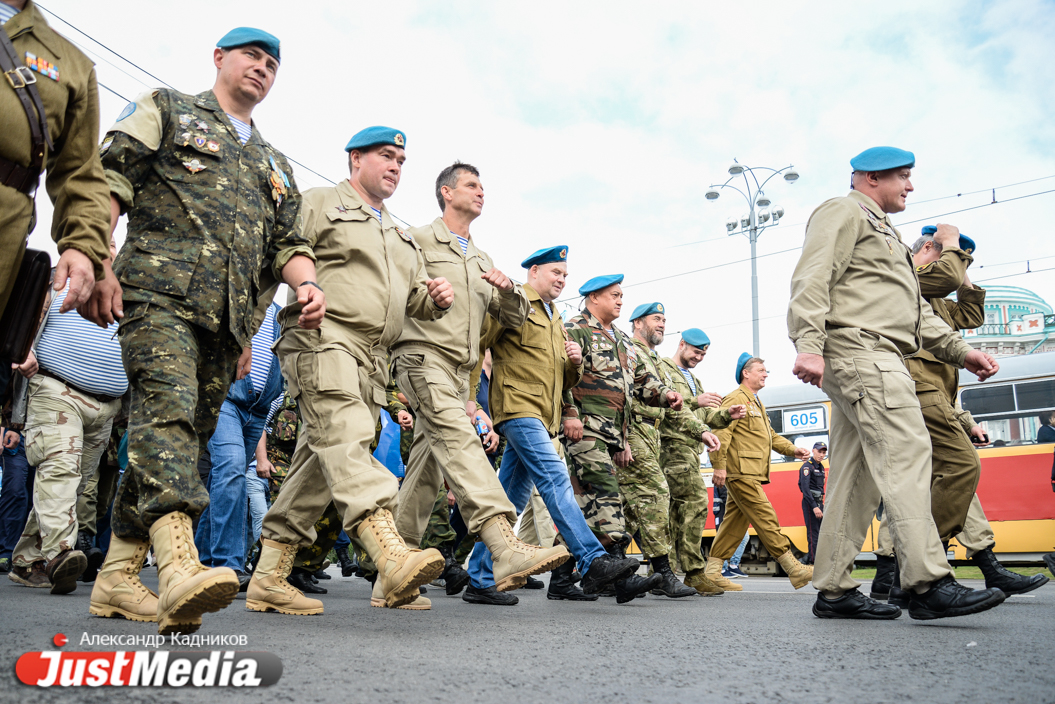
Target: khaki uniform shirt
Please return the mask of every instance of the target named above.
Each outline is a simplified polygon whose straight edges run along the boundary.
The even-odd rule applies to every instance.
[[[481,277],[494,266],[490,256],[477,248],[470,236],[467,251],[463,253],[456,236],[451,234],[442,218],[438,218],[429,225],[409,230],[411,235],[422,251],[428,276],[433,279],[444,277],[452,285],[458,305],[439,321],[424,321],[408,319],[393,350],[394,356],[421,345],[437,353],[460,371],[468,374],[476,365],[480,356],[479,344],[485,318],[491,315],[502,327],[519,328],[527,319],[529,304],[522,287],[517,283],[509,293],[501,292]]]
[[[701,433],[728,426],[732,421],[728,410],[699,406],[696,398],[704,391],[702,383],[690,373],[696,388],[692,389],[674,360],[670,358],[662,358],[659,363],[658,374],[668,386],[682,394],[685,406],[677,413],[668,409],[660,427],[662,442],[690,446],[699,454],[705,451],[705,446],[700,438]]]
[[[424,320],[438,319],[455,307],[465,303],[456,299],[450,309],[440,309],[428,294],[427,275],[421,250],[408,233],[396,226],[386,208],[382,206],[380,220],[345,178],[335,187],[314,188],[304,193],[301,216],[304,237],[313,250],[316,261],[317,283],[326,293],[326,314],[319,330],[303,330],[296,325],[301,308],[296,299],[296,291],[291,288],[287,306],[278,314],[283,327],[281,347],[285,350],[309,350],[344,349],[369,370],[382,371],[387,384],[388,350],[398,338],[408,317]]]
[[[787,456],[794,456],[797,447],[786,439],[773,431],[764,406],[752,391],[743,384],[723,399],[721,409],[727,409],[734,405],[745,404],[747,408],[745,417],[734,421],[728,427],[717,432],[721,445],[718,451],[709,454],[714,470],[725,469],[728,476],[746,476],[759,479],[764,484],[769,482],[771,450]]]
[[[802,254],[792,278],[788,318],[789,335],[799,353],[823,354],[828,329],[835,327],[857,328],[890,340],[904,357],[925,348],[943,361],[960,367],[971,349],[959,335],[933,315],[929,305],[921,296],[910,251],[879,206],[870,197],[852,190],[848,196],[829,200],[815,210],[808,223]]]
[[[46,113],[49,133],[55,148],[45,155],[45,187],[54,205],[51,234],[60,253],[72,247],[87,255],[95,265],[97,279],[102,277],[101,261],[109,257],[109,192],[98,156],[99,112],[98,92],[93,63],[71,43],[50,28],[35,3],[31,1],[3,27],[11,39],[20,63],[42,69],[31,72]],[[3,128],[0,132],[0,156],[26,167],[30,165],[32,141],[28,118],[17,94],[6,80],[0,79],[0,113],[3,117]],[[0,210],[7,214],[26,206],[30,196],[5,186],[0,186]],[[28,230],[0,238],[6,247],[0,253],[1,267],[13,261],[18,251],[8,251],[7,245],[17,243],[19,250],[28,235]],[[5,300],[0,300],[1,311]]]
[[[523,288],[530,305],[526,322],[518,328],[505,328],[490,318],[481,343],[481,349],[492,349],[492,373],[489,390],[489,405],[494,425],[513,418],[539,418],[552,438],[556,436],[562,419],[562,405],[566,410],[566,418],[577,415],[571,403],[571,389],[582,380],[583,364],[572,364],[565,350],[566,334],[563,321],[555,306],[551,304],[552,315],[548,313],[539,295],[528,283]],[[479,364],[473,378],[474,389],[479,378]]]

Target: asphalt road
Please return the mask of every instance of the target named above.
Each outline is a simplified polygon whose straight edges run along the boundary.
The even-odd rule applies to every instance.
[[[915,623],[906,614],[894,622],[821,621],[809,612],[816,593],[810,586],[795,592],[786,579],[762,577],[740,580],[746,591],[713,598],[666,599],[650,596],[622,606],[607,598],[593,603],[550,602],[543,591],[519,591],[518,607],[478,607],[430,589],[433,611],[415,612],[370,608],[370,587],[363,579],[343,578],[331,566],[324,616],[300,617],[245,612],[244,595],[223,613],[207,616],[201,633],[247,635],[248,648],[276,653],[285,664],[281,680],[270,688],[249,690],[34,688],[16,682],[13,663],[25,651],[54,650],[51,640],[58,631],[70,638],[65,650],[118,650],[79,646],[82,633],[125,635],[155,633],[154,625],[88,616],[89,587],[61,597],[0,580],[0,702],[270,702],[501,702],[726,702],[1030,702],[1055,702],[1055,582],[974,617]],[[143,581],[154,587],[157,573],[148,568]]]

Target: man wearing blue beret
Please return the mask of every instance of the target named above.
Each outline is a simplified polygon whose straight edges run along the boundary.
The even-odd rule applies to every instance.
[[[297,548],[311,545],[316,539],[315,523],[332,500],[342,518],[346,534],[356,537],[378,569],[371,604],[397,609],[421,599],[419,587],[437,577],[446,564],[438,550],[409,548],[396,530],[393,512],[397,506],[398,481],[370,452],[380,409],[387,404],[386,391],[389,381],[389,348],[398,340],[408,318],[430,321],[444,316],[455,303],[455,292],[446,278],[429,278],[420,246],[394,222],[383,202],[397,190],[406,156],[406,135],[397,129],[377,125],[357,132],[347,144],[350,177],[333,187],[315,188],[305,193],[302,214],[303,230],[319,262],[318,279],[305,285],[331,291],[320,331],[308,334],[296,326],[299,304],[292,297],[280,316],[284,328],[276,348],[291,395],[297,402],[304,425],[284,486],[263,521],[261,556],[246,594],[247,609],[306,615],[322,613],[322,602],[304,596],[287,582]],[[411,608],[426,609],[429,604],[419,603]]]
[[[122,213],[129,215],[127,239],[105,279],[98,284],[89,305],[89,317],[101,325],[120,319],[120,342],[131,389],[128,447],[129,462],[113,508],[113,540],[91,596],[90,612],[102,616],[121,615],[139,620],[157,620],[160,634],[199,629],[202,615],[231,603],[240,586],[232,568],[202,566],[193,542],[192,523],[210,502],[195,466],[213,432],[231,382],[249,374],[252,341],[280,280],[290,285],[298,314],[290,323],[317,330],[325,313],[325,296],[313,284],[315,255],[297,224],[300,196],[285,158],[262,137],[251,117],[254,109],[267,96],[279,73],[279,40],[261,29],[237,28],[221,38],[212,55],[217,77],[212,89],[193,96],[165,88],[146,92],[125,108],[100,145],[101,160],[110,187],[111,231]],[[146,613],[147,592],[136,577],[150,541],[158,558],[159,591],[155,615]],[[227,496],[229,506],[239,505],[239,496]],[[247,501],[242,481],[240,506]]]
[[[410,230],[415,242],[422,248],[429,277],[446,279],[453,285],[460,304],[440,320],[427,321],[407,320],[391,355],[397,386],[406,396],[418,422],[401,493],[396,525],[407,544],[420,545],[438,492],[445,482],[455,497],[469,532],[480,537],[492,553],[496,594],[522,587],[529,576],[550,570],[570,558],[564,546],[544,548],[523,543],[512,532],[517,516],[486,455],[467,408],[470,397],[470,374],[480,360],[480,339],[484,324],[492,319],[503,328],[517,329],[526,322],[530,305],[523,288],[503,274],[470,234],[470,224],[483,213],[484,191],[479,171],[470,164],[457,162],[441,171],[436,181],[436,196],[442,212],[430,225]],[[493,593],[470,586],[463,598],[490,600]],[[453,564],[453,545],[445,548],[445,557]]]
[[[817,550],[813,585],[820,591],[812,611],[820,618],[894,619],[900,616],[901,610],[861,594],[851,572],[881,498],[897,548],[902,588],[911,593],[909,616],[922,620],[976,613],[998,605],[1005,597],[999,590],[974,591],[955,582],[930,510],[931,442],[904,358],[925,350],[944,363],[971,370],[984,380],[999,370],[994,359],[968,345],[936,315],[921,296],[911,252],[887,215],[905,210],[915,158],[910,151],[878,146],[854,156],[851,194],[825,202],[810,216],[801,257],[793,275],[788,316],[789,335],[798,352],[793,371],[802,381],[822,387],[831,400],[830,446],[832,453],[826,508]]]
[[[577,500],[589,524],[604,546],[615,555],[622,555],[632,538],[626,530],[616,475],[617,468],[625,468],[634,460],[629,440],[631,402],[635,400],[647,406],[681,408],[683,398],[649,370],[629,338],[614,326],[622,307],[622,275],[605,275],[588,280],[578,291],[585,298],[583,311],[565,323],[569,336],[583,348],[584,366],[583,381],[572,390],[574,404],[565,411],[564,439]],[[655,573],[647,580],[637,576],[614,583],[614,593],[619,603],[624,603],[649,590],[659,588],[664,576]]]

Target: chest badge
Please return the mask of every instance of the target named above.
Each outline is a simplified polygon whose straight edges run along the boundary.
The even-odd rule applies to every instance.
[[[219,143],[215,141],[209,141],[207,144],[207,149],[211,152],[215,153],[219,151],[220,147]]]
[[[199,148],[205,148],[207,141],[205,137],[201,137],[195,136],[194,141],[195,145]]]
[[[209,127],[208,123],[203,120],[196,121],[196,128],[204,132],[209,132]]]
[[[197,173],[207,168],[205,164],[202,163],[196,158],[182,163],[191,173]]]
[[[57,67],[52,63],[29,52],[26,52],[25,57],[26,66],[30,69],[59,83],[59,72]]]
[[[184,127],[189,126],[193,118],[193,116],[189,114],[183,114],[179,116],[179,124]]]

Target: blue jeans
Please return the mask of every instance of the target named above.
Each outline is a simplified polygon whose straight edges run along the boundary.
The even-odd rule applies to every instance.
[[[723,569],[726,569],[730,567],[738,567],[739,565],[749,539],[749,533],[745,533],[743,539],[732,557],[723,564]]]
[[[29,466],[25,450],[24,440],[21,440],[13,455],[9,450],[0,449],[0,464],[2,464],[2,485],[0,485],[0,558],[11,558],[15,546],[21,537],[27,520],[32,498],[35,474],[35,469]]]
[[[268,480],[257,475],[255,459],[249,465],[246,471],[246,479],[248,499],[248,513],[246,541],[247,550],[256,543],[261,534],[263,518],[268,509],[268,501],[269,485]]]
[[[501,422],[496,429],[507,441],[499,476],[503,488],[519,514],[524,510],[530,498],[532,485],[536,486],[560,533],[577,562],[581,573],[586,574],[593,560],[607,553],[587,524],[573,494],[567,467],[558,455],[542,422],[536,418],[518,418]],[[484,543],[478,542],[474,548],[468,565],[472,586],[480,589],[494,587],[492,555]]]
[[[220,411],[215,431],[208,444],[212,465],[208,480],[210,503],[200,517],[195,540],[201,563],[210,567],[229,567],[236,570],[245,570],[246,542],[246,526],[248,510],[248,494],[246,478],[246,468],[255,455],[255,450],[263,431],[267,409],[261,414],[248,411],[226,399]]]

